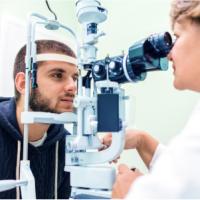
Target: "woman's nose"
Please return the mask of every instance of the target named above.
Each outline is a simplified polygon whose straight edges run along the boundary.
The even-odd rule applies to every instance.
[[[168,53],[167,58],[170,62],[171,60],[172,62],[172,50]]]

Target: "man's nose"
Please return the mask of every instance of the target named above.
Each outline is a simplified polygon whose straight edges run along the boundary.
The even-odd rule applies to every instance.
[[[75,81],[74,80],[72,77],[69,77],[66,82],[65,85],[65,91],[69,91],[75,93],[77,89],[77,82]]]

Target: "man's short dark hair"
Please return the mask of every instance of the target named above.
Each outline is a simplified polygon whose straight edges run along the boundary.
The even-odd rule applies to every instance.
[[[75,58],[76,56],[72,49],[68,46],[67,45],[57,41],[53,40],[38,40],[36,41],[37,49],[37,54],[46,53],[57,53],[67,55]],[[16,73],[23,72],[25,73],[25,63],[26,49],[26,45],[24,45],[19,51],[15,59],[14,65],[13,76],[15,82]],[[18,101],[20,97],[20,93],[17,90],[15,85],[15,97],[16,101]]]

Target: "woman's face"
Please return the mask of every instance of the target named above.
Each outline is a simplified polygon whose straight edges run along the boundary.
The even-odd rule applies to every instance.
[[[174,26],[174,35],[176,36],[176,40],[174,45],[171,51],[168,56],[168,58],[172,61],[174,72],[174,87],[181,90],[186,89],[187,89],[200,92],[200,24],[195,23],[188,19],[183,19],[181,20],[176,22]]]

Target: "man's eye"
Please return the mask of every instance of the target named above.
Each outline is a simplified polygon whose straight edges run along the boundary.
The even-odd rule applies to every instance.
[[[78,79],[78,77],[76,76],[72,78],[74,79],[72,80],[77,81]]]
[[[57,74],[53,74],[52,76],[57,79],[61,79],[63,77],[62,73],[55,73]]]

